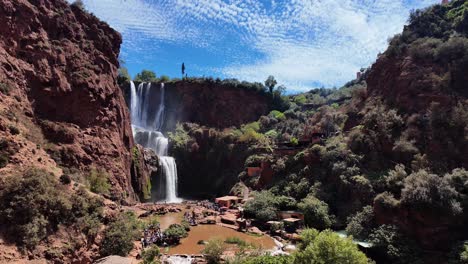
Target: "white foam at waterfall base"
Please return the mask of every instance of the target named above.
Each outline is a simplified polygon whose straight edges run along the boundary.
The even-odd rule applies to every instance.
[[[168,156],[168,140],[159,130],[164,126],[164,112],[165,106],[164,89],[164,85],[162,82],[160,89],[160,100],[157,111],[154,118],[149,117],[150,111],[150,93],[151,85],[149,82],[146,86],[142,82],[137,89],[132,81],[131,83],[131,106],[132,132],[136,142],[146,148],[152,149],[159,156],[162,169],[162,175],[165,179],[166,184],[165,189],[165,201],[171,203],[181,202],[182,200],[177,197],[177,168],[175,160],[173,157]],[[152,119],[154,122],[148,121]]]

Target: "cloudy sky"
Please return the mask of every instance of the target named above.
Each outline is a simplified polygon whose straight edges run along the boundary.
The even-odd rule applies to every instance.
[[[439,2],[439,0],[83,0],[87,9],[122,33],[123,41],[121,56],[132,76],[143,69],[153,70],[159,75],[164,74],[173,77],[181,77],[181,63],[185,62],[188,76],[209,76],[263,82],[268,75],[274,75],[280,84],[286,85],[289,91],[304,91],[317,87],[337,87],[354,78],[356,72],[362,67],[366,67],[374,62],[378,53],[386,49],[388,38],[401,31],[412,9],[423,8]]]

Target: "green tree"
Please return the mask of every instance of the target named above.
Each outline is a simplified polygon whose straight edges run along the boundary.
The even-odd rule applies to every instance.
[[[276,85],[277,85],[277,81],[275,80],[274,76],[270,75],[266,80],[265,82],[265,86],[267,86],[269,90],[270,93],[273,93],[273,90]]]
[[[160,78],[160,81],[165,83],[170,81],[170,77],[166,75],[162,75]]]
[[[131,80],[131,78],[128,72],[128,69],[124,67],[120,67],[118,71],[119,74],[117,78],[118,83],[121,84],[129,83]]]
[[[305,224],[309,227],[313,227],[319,229],[325,229],[330,227],[333,223],[333,218],[329,214],[329,209],[328,204],[318,199],[312,195],[308,195],[307,197],[302,200],[298,205],[299,210],[301,210],[304,214],[304,218]]]
[[[293,264],[300,264],[331,263],[338,264],[367,264],[369,261],[364,253],[361,252],[351,239],[347,238],[340,238],[339,235],[330,230],[325,230],[311,237],[307,238],[308,244],[304,249],[298,251],[293,254],[294,259]]]
[[[367,206],[362,209],[362,211],[358,212],[354,215],[348,218],[348,223],[346,229],[347,234],[352,236],[358,239],[367,239],[371,231],[374,226],[374,214],[372,206]]]
[[[154,260],[159,256],[160,252],[159,248],[155,245],[153,245],[148,248],[144,249],[142,253],[143,264],[154,264],[159,263]]]
[[[253,216],[257,219],[264,222],[278,218],[277,217],[278,208],[275,205],[275,196],[271,192],[267,191],[261,191],[263,192],[258,192],[254,194],[254,199],[247,202],[245,206],[245,214]]]
[[[84,10],[84,4],[82,0],[75,0],[72,4],[72,5],[77,7],[83,10]]]
[[[139,82],[157,82],[158,80],[156,75],[153,71],[149,70],[142,70],[142,72],[137,74],[135,78],[134,77],[134,81]]]
[[[133,249],[134,241],[137,240],[140,234],[140,224],[134,214],[130,212],[121,214],[115,221],[110,223],[105,231],[103,241],[101,245],[101,254],[104,256],[112,255],[127,256],[129,252]]]

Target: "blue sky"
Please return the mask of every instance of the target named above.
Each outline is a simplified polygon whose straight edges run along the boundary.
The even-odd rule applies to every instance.
[[[362,67],[366,67],[374,62],[378,53],[386,49],[388,38],[401,31],[407,20],[410,10],[429,6],[441,2],[437,0],[84,0],[85,8],[123,34],[121,56],[132,76],[144,69],[154,70],[158,76],[165,74],[174,77],[181,77],[181,63],[185,62],[188,76],[209,76],[262,82],[270,75],[274,75],[279,83],[287,86],[289,92],[304,91],[317,87],[338,87],[355,77],[355,73]]]

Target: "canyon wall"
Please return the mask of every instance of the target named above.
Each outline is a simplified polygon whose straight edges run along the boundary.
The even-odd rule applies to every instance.
[[[223,84],[204,82],[178,81],[176,82],[169,82],[164,84],[166,104],[165,109],[165,121],[162,130],[165,132],[174,130],[177,123],[189,122],[215,128],[226,128],[240,125],[255,121],[262,115],[268,114],[270,107],[270,98],[264,94],[258,92]],[[147,95],[147,99],[154,103],[150,109],[148,115],[151,116],[158,110],[158,104],[161,100],[160,83],[152,83],[150,91]],[[130,101],[130,94],[129,90],[130,84],[127,83],[122,85],[128,105]],[[134,84],[138,86],[139,82]]]
[[[7,175],[30,166],[43,167],[57,174],[62,174],[61,168],[72,168],[85,174],[93,167],[107,172],[112,188],[112,198],[131,201],[137,199],[135,192],[141,192],[140,175],[131,174],[133,141],[128,111],[123,95],[116,82],[120,45],[122,41],[120,34],[78,6],[68,4],[62,0],[0,0],[0,7],[0,82],[1,86],[0,109],[0,136],[4,139],[0,153],[6,162],[4,168],[0,169],[1,175]],[[132,181],[136,183],[136,191],[132,186]],[[132,180],[130,174],[137,178]]]

